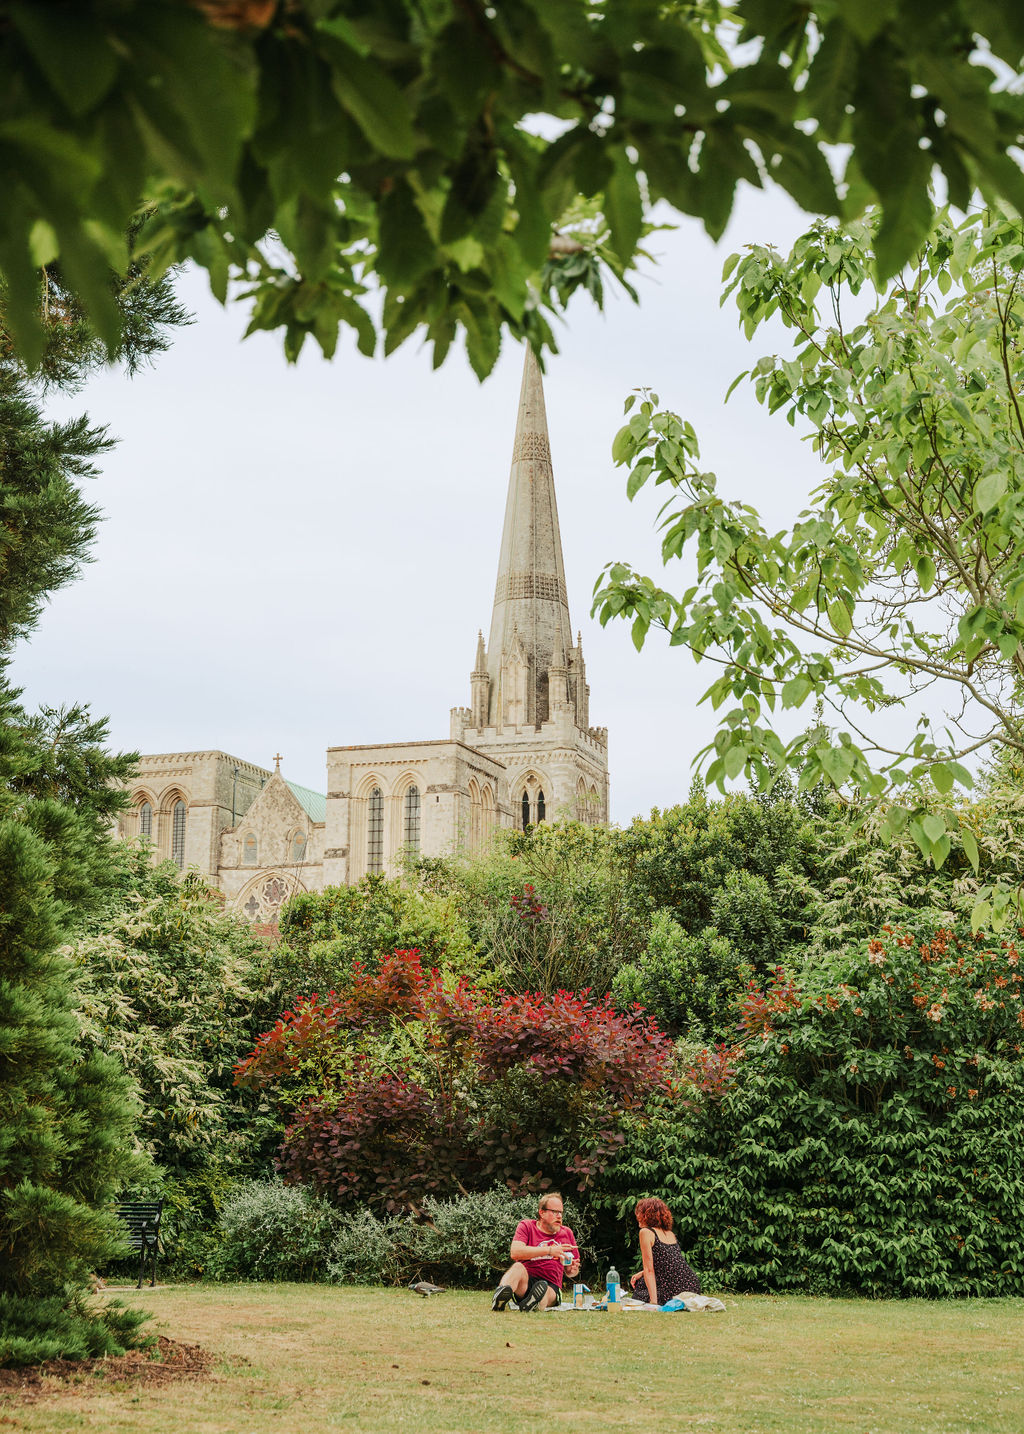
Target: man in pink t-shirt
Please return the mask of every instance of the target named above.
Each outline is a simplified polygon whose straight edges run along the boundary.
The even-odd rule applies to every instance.
[[[540,1198],[537,1220],[523,1220],[518,1225],[510,1247],[511,1267],[505,1272],[492,1298],[492,1311],[502,1313],[513,1298],[521,1312],[547,1308],[560,1302],[560,1292],[565,1274],[574,1279],[580,1268],[579,1251],[573,1232],[563,1224],[563,1200],[557,1192],[551,1192]],[[573,1257],[567,1269],[562,1256],[567,1249]]]

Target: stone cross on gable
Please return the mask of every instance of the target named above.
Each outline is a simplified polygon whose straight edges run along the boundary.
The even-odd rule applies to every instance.
[[[282,755],[279,753],[274,756],[275,764],[275,773],[278,774],[280,773],[280,763],[282,759]]]

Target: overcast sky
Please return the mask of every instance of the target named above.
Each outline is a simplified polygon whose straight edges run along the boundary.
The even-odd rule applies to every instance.
[[[285,363],[278,335],[240,337],[248,320],[240,304],[225,310],[209,297],[203,275],[190,274],[178,288],[197,318],[152,369],[131,380],[113,372],[97,377],[82,394],[48,405],[54,416],[86,411],[120,440],[88,494],[106,513],[92,562],[75,585],[56,595],[13,667],[28,704],[84,702],[109,718],[114,747],[150,753],[215,749],[270,767],[279,750],[285,776],[323,792],[327,746],[448,737],[450,706],[467,704],[477,629],[489,626],[523,355],[511,342],[482,386],[455,350],[438,373],[414,340],[389,359],[365,360],[346,337],[330,364],[309,346],[296,366]],[[619,823],[686,798],[694,754],[714,735],[713,713],[696,702],[713,675],[655,633],[637,655],[625,622],[603,630],[589,618],[590,592],[605,561],[622,558],[649,572],[661,572],[654,518],[661,500],[653,489],[629,504],[609,450],[629,390],[645,384],[698,428],[704,465],[718,473],[723,494],[753,500],[778,527],[795,516],[822,470],[782,416],[767,417],[744,386],[723,402],[731,380],[772,345],[767,337],[745,344],[732,305],[719,309],[721,266],[733,249],[758,240],[788,246],[809,222],[782,197],[745,192],[726,238],[714,246],[696,220],[650,240],[661,261],[640,279],[640,307],[611,293],[603,316],[582,295],[573,302],[545,387],[572,621],[583,633],[594,723],[609,727],[612,818]],[[682,591],[689,571],[676,562],[666,585]]]

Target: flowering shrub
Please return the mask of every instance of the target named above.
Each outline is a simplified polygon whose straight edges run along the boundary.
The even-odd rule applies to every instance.
[[[1024,1134],[1024,974],[1016,940],[942,930],[887,928],[832,963],[793,982],[780,971],[765,990],[748,990],[740,1007],[740,1045],[706,1053],[690,1070],[690,1090],[636,1128],[629,1158],[602,1178],[600,1198],[617,1209],[649,1190],[668,1199],[694,1265],[738,1287],[926,1296],[1024,1294]]]
[[[621,1145],[619,1118],[624,1110],[637,1108],[668,1083],[672,1046],[653,1021],[642,1013],[618,1014],[610,1004],[565,991],[491,996],[463,984],[447,988],[436,970],[425,974],[416,951],[395,951],[374,974],[358,968],[348,990],[299,1002],[262,1036],[235,1076],[239,1085],[269,1090],[291,1113],[278,1165],[286,1181],[308,1184],[343,1205],[361,1201],[388,1211],[419,1207],[425,1197],[453,1189],[481,1189],[499,1182],[518,1189],[547,1187],[568,1177],[583,1191]]]

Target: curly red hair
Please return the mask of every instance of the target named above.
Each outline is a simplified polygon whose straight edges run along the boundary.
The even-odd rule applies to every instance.
[[[673,1217],[667,1205],[661,1200],[657,1198],[646,1198],[640,1200],[636,1206],[636,1217],[640,1226],[645,1228],[671,1230],[673,1225]]]

